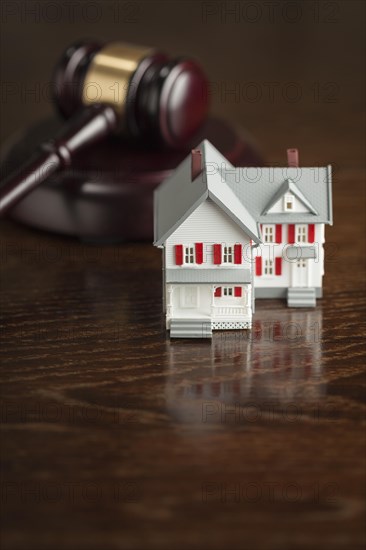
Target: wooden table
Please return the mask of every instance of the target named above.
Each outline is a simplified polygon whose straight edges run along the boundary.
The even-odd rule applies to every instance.
[[[294,48],[304,72],[304,89],[309,89],[315,77],[324,84],[338,76],[340,94],[336,102],[316,101],[308,95],[299,103],[221,104],[216,97],[216,111],[241,120],[259,139],[270,163],[284,163],[286,146],[299,145],[303,165],[334,164],[334,227],[327,229],[324,297],[314,310],[289,310],[281,300],[257,301],[253,332],[217,332],[211,341],[170,341],[165,332],[161,310],[161,254],[148,243],[96,247],[29,229],[8,221],[1,222],[2,310],[2,488],[1,501],[3,524],[1,539],[3,549],[101,549],[260,549],[362,549],[365,542],[365,435],[364,258],[365,210],[362,124],[362,88],[353,69],[357,60],[356,41],[344,4],[340,2],[342,21],[320,29],[314,43],[331,40],[338,66],[329,50],[318,50],[307,37],[307,48]],[[284,38],[278,48],[283,54],[278,80],[284,84],[292,77],[285,72],[292,62],[292,50],[277,25],[265,41],[269,48],[275,32]],[[257,58],[271,71],[271,63],[259,53]],[[239,37],[238,27],[221,28]],[[337,35],[347,19],[349,30]],[[293,40],[300,26],[288,30]],[[204,31],[212,34],[214,25]]]
[[[365,470],[364,405],[363,278],[360,241],[353,238],[355,221],[362,219],[362,183],[357,174],[346,173],[337,177],[334,184],[336,226],[328,232],[325,296],[314,310],[290,310],[280,301],[258,301],[253,332],[216,332],[212,341],[170,341],[164,332],[161,310],[160,252],[148,244],[94,247],[32,231],[3,221],[2,262],[3,361],[2,368],[3,487],[4,548],[51,548],[228,548],[243,545],[250,548],[361,548],[364,506],[363,495]]]

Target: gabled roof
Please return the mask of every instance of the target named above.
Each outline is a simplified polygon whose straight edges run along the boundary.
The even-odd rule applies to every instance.
[[[263,211],[261,215],[266,215],[271,209],[286,193],[291,192],[312,214],[317,215],[318,213],[316,210],[292,180],[288,178],[283,183],[275,193]]]
[[[171,176],[164,181],[154,193],[154,246],[161,246],[166,240],[202,202],[209,198],[220,208],[256,243],[261,243],[258,225],[253,217],[235,193],[228,185],[222,174],[222,168],[234,170],[233,166],[225,159],[209,141],[205,140],[196,148],[202,150],[202,157],[203,171],[195,180],[191,182],[191,159],[190,155],[181,163]]]
[[[209,198],[231,218],[255,243],[260,243],[259,223],[321,223],[332,224],[332,184],[331,167],[308,167],[304,168],[282,167],[234,168],[209,141],[205,140],[196,147],[202,151],[203,172],[192,182],[191,178],[191,154],[182,162],[170,177],[165,180],[154,193],[154,246],[161,246],[166,240],[200,204]],[[287,190],[293,193],[309,211],[305,212],[284,212],[274,213],[268,212]]]
[[[289,167],[278,167],[238,168],[233,172],[229,170],[222,173],[229,186],[244,204],[255,220],[259,223],[319,223],[332,224],[332,187],[331,166],[325,167],[307,167],[303,168]],[[285,180],[290,180],[296,187],[296,197],[309,207],[309,212],[289,212],[269,213],[268,210],[274,202],[279,199],[283,190],[288,185]]]

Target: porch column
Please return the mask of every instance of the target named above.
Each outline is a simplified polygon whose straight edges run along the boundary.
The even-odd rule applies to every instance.
[[[172,300],[173,286],[171,285],[167,285],[167,318],[169,318],[170,319],[172,315]]]
[[[215,316],[214,315],[215,309],[215,302],[214,298],[216,287],[215,285],[212,285],[211,296],[211,317]]]

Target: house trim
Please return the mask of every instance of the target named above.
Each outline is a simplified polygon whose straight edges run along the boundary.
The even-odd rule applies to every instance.
[[[284,248],[284,253],[285,259],[293,261],[293,260],[304,259],[317,259],[317,251],[315,246],[288,246]]]
[[[166,269],[165,277],[166,276],[165,282],[167,283],[198,284],[209,283],[216,284],[229,283],[236,284],[234,283],[242,284],[251,283],[251,274],[249,269],[240,269],[233,267],[229,269],[221,268],[192,270],[183,268],[175,269]]]

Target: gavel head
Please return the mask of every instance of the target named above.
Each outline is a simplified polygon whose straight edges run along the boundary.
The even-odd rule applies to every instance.
[[[120,43],[102,44],[90,41],[84,41],[69,47],[65,52],[57,65],[53,81],[55,99],[62,116],[69,117],[84,106],[96,103],[103,103],[112,105],[118,115],[120,131],[134,138],[162,143],[174,147],[184,144],[201,126],[206,116],[208,108],[208,84],[205,76],[198,64],[192,60],[183,58],[171,59],[165,55],[153,50]]]

